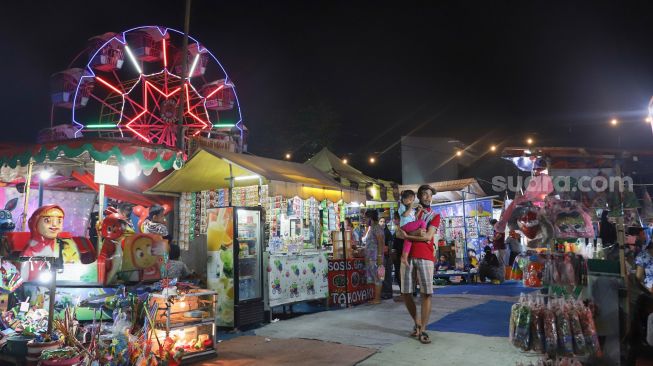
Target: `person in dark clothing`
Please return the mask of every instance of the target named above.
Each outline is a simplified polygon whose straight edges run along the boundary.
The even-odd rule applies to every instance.
[[[393,265],[393,270],[395,278],[395,282],[401,287],[401,279],[400,272],[401,256],[403,252],[403,246],[404,240],[400,239],[397,239],[395,235],[393,235],[392,257]],[[394,227],[399,229],[400,219],[400,215],[396,211],[393,218]]]
[[[503,276],[500,275],[500,271],[502,270],[499,260],[496,255],[492,253],[490,246],[486,246],[484,249],[485,256],[483,258],[479,266],[479,276],[481,282],[485,282],[486,278],[491,280],[495,284],[501,283]]]
[[[384,249],[384,253],[385,276],[382,285],[382,292],[381,299],[391,299],[393,295],[392,282],[392,266],[391,249],[393,245],[393,236],[386,224],[385,218],[379,218],[379,225],[383,228],[385,241]]]
[[[603,210],[601,217],[599,229],[599,236],[601,239],[604,246],[607,244],[614,244],[617,240],[616,226],[608,220],[608,216],[609,212],[608,210]]]

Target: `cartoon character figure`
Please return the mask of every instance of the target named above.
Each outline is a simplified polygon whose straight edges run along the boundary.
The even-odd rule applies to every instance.
[[[160,279],[160,274],[159,268],[163,261],[163,255],[167,248],[167,244],[160,236],[152,234],[144,234],[140,233],[126,238],[123,242],[123,262],[122,271],[136,271],[140,272],[140,280],[153,279]]]
[[[67,234],[62,232],[65,212],[59,205],[47,205],[36,209],[28,221],[29,233],[7,233],[10,250],[19,252],[21,256],[32,257],[36,256],[60,258],[57,265],[72,264],[87,264],[92,263],[96,260],[94,251],[87,238],[74,238]],[[43,266],[42,263],[35,265],[23,263],[20,274],[28,281],[36,279]]]
[[[12,211],[17,207],[18,199],[19,198],[15,198],[8,201],[7,202],[3,210],[0,210],[0,234],[14,230],[15,226],[12,217]]]
[[[98,258],[104,260],[106,276],[103,277],[103,282],[106,284],[113,282],[118,272],[122,269],[123,257],[122,243],[125,237],[134,233],[126,217],[113,207],[109,207],[104,213],[105,216],[101,224],[100,229],[103,239],[102,248]]]

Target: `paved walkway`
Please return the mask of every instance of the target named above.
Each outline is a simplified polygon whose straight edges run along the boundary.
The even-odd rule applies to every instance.
[[[409,365],[438,364],[450,366],[487,364],[513,366],[517,361],[536,360],[534,355],[522,353],[509,344],[507,337],[483,336],[484,321],[494,322],[495,328],[508,327],[508,314],[496,314],[492,319],[474,317],[475,309],[482,309],[484,304],[502,302],[515,302],[518,298],[510,296],[474,295],[470,294],[438,295],[434,295],[430,323],[436,328],[429,332],[433,343],[426,346],[409,337],[412,326],[412,322],[406,311],[403,303],[396,298],[377,305],[363,305],[352,308],[320,312],[269,324],[253,331],[259,341],[243,348],[241,337],[220,343],[218,361],[206,363],[202,365],[241,365],[276,364],[310,365],[319,364],[342,365]],[[460,310],[471,312],[468,322],[461,326],[460,333],[450,321],[446,332],[439,331],[437,322],[450,314],[449,321],[461,315]],[[321,347],[314,346],[315,354],[303,347],[304,352],[300,358],[295,357],[298,349],[284,342],[310,339]],[[219,356],[235,348],[239,349],[231,354],[241,355],[236,359],[229,360]],[[261,356],[255,364],[246,362],[248,353],[255,353]],[[325,358],[324,349],[330,349],[332,355],[341,354],[340,358]],[[265,351],[263,347],[272,347],[274,352]],[[474,322],[480,325],[478,332],[474,327]],[[267,345],[261,343],[259,339],[267,339]],[[506,324],[496,324],[497,320]]]

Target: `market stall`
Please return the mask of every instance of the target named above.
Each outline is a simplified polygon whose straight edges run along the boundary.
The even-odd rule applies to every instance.
[[[351,219],[354,228],[358,228],[361,220],[360,214],[362,210],[368,209],[374,209],[379,210],[384,214],[380,215],[387,219],[391,218],[398,207],[399,195],[399,189],[397,184],[393,182],[385,180],[372,178],[364,174],[341,159],[325,147],[304,163],[317,169],[323,172],[341,184],[358,191],[363,195],[365,199],[361,201],[354,201],[344,206],[345,216]],[[390,225],[391,230],[395,229],[392,225],[392,220],[386,220]]]
[[[632,309],[630,274],[627,269],[633,265],[634,254],[643,248],[638,248],[639,239],[627,235],[630,227],[640,227],[639,203],[632,186],[618,184],[610,186],[606,183],[625,176],[630,164],[638,161],[631,153],[577,148],[509,148],[504,151],[504,157],[512,161],[519,170],[530,172],[535,184],[529,184],[522,196],[517,196],[507,209],[498,226],[506,225],[523,233],[529,251],[514,262],[513,274],[522,278],[526,286],[542,288],[545,295],[541,298],[523,299],[513,307],[511,333],[514,328],[513,344],[521,349],[556,356],[574,357],[575,361],[590,364],[619,364],[623,358],[622,338],[629,332]],[[617,236],[603,243],[598,231],[602,225],[615,225]],[[599,217],[608,209],[613,222],[605,221],[599,223]]]
[[[330,251],[324,248],[324,230],[339,230],[340,207],[346,202],[358,201],[362,198],[359,192],[343,187],[318,170],[301,164],[202,148],[187,161],[184,167],[165,178],[149,191],[156,193],[181,193],[180,206],[179,241],[193,253],[194,258],[207,257],[207,276],[209,287],[217,292],[219,297],[218,324],[227,327],[236,327],[263,321],[264,307],[273,307],[303,301],[327,298],[327,256]]]
[[[428,183],[438,192],[433,196],[431,208],[441,216],[441,226],[438,232],[438,256],[445,255],[449,261],[453,262],[456,269],[460,270],[464,269],[468,254],[468,250],[472,249],[480,255],[484,246],[489,243],[488,239],[493,235],[493,229],[489,221],[500,213],[502,203],[497,196],[487,196],[474,178],[458,180]],[[417,192],[419,185],[404,185],[399,188],[405,190],[409,189]]]

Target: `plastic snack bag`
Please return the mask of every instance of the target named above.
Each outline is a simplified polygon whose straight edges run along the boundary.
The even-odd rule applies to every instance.
[[[598,357],[602,356],[602,353],[593,317],[592,311],[588,308],[584,306],[584,309],[578,312],[580,322],[587,347],[590,353]]]
[[[557,353],[558,345],[558,338],[556,322],[556,318],[555,314],[552,309],[551,302],[549,302],[548,306],[542,312],[544,332],[545,351],[550,355],[554,355]]]
[[[515,332],[513,340],[513,345],[525,351],[528,351],[530,347],[530,334],[531,312],[531,308],[526,304],[521,305],[517,312],[516,325]]]
[[[577,309],[571,305],[569,308],[569,316],[572,334],[574,346],[574,353],[577,355],[585,355],[587,352],[587,347],[585,339],[582,331],[582,327],[580,321]]]
[[[543,353],[545,348],[543,318],[543,314],[544,308],[542,303],[540,302],[541,298],[538,298],[532,310],[531,321],[531,349],[536,352]]]
[[[517,317],[519,313],[519,309],[522,305],[524,301],[525,297],[526,296],[522,293],[520,296],[520,298],[519,302],[512,305],[509,323],[509,340],[512,344],[512,342],[514,338],[517,320]]]
[[[563,305],[560,305],[555,313],[557,322],[558,332],[558,338],[560,349],[560,353],[566,356],[570,356],[574,353],[572,332],[570,322],[568,316],[565,311]]]

